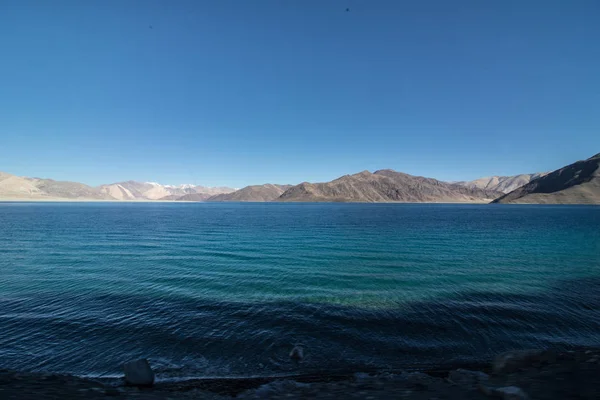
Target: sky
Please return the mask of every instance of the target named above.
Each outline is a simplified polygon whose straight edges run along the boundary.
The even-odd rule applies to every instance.
[[[134,1],[124,0],[56,1],[4,0],[0,2],[0,171],[21,175],[76,181],[96,185],[132,179],[170,184],[225,185],[235,187],[265,183],[291,183],[327,181],[349,173],[387,168],[443,180],[468,180],[491,175],[507,175],[552,170],[600,152],[600,3],[596,0],[412,1],[304,0]]]

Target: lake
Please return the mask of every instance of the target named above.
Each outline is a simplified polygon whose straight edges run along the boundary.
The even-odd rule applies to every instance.
[[[594,346],[600,344],[600,206],[271,203],[6,203],[0,203],[0,367],[26,371],[48,371],[90,376],[118,376],[122,361],[147,356],[161,379],[213,376],[242,376],[433,367],[462,363],[479,363],[504,350],[522,348]],[[306,358],[299,364],[289,359],[289,352],[296,343],[304,346]]]

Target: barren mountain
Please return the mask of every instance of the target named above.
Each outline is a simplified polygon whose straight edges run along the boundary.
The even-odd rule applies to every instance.
[[[221,194],[233,193],[234,192],[239,189],[236,189],[228,187],[211,187],[199,186],[195,186],[193,187],[194,193],[201,194],[205,194],[211,196]]]
[[[188,201],[205,201],[211,197],[213,195],[206,193],[189,193],[191,194],[186,194],[181,196],[177,195],[173,195],[163,199],[164,200]]]
[[[110,185],[104,185],[100,186],[101,192],[106,194],[111,197],[118,200],[134,200],[137,198],[128,188],[121,184],[112,184]]]
[[[91,187],[82,183],[65,181],[57,181],[50,179],[31,178],[32,181],[37,188],[51,197],[71,199],[92,199],[103,200],[110,199],[109,196],[101,192],[99,188]]]
[[[291,187],[290,185],[264,184],[262,185],[258,185],[248,186],[229,194],[220,194],[209,198],[208,201],[230,201],[253,202],[262,202],[276,200],[283,192]]]
[[[324,183],[310,183],[306,182],[289,189],[280,196],[278,200],[283,201],[328,201],[351,202],[488,202],[503,193],[475,188],[468,188],[460,185],[446,183],[430,178],[409,175],[391,170],[381,170],[374,173],[367,171],[352,175],[346,175],[330,182]]]
[[[578,161],[532,181],[525,185],[495,200],[494,203],[530,203],[553,204],[600,204],[600,153],[586,160]]]
[[[152,182],[145,182],[128,181],[100,186],[100,190],[105,193],[118,200],[180,200],[182,196],[199,194],[199,197],[207,198],[215,194],[228,193],[233,192],[235,189],[224,187],[211,187],[197,186],[188,184],[176,186],[172,185],[163,185]]]
[[[187,195],[205,199],[216,194],[233,192],[235,189],[223,187],[207,187],[191,185],[161,185],[157,183],[146,183],[130,181],[92,187],[81,183],[37,178],[20,177],[6,173],[0,172],[0,199],[64,200],[156,200],[160,199],[175,200]]]
[[[453,182],[453,183],[472,188],[477,188],[481,189],[499,191],[504,193],[508,193],[528,183],[533,180],[548,174],[546,173],[523,174],[514,176],[499,176],[485,177],[470,181]]]
[[[100,186],[100,190],[105,193],[118,200],[156,200],[173,194],[163,186],[159,184],[133,181],[125,181],[127,182],[122,182]],[[177,193],[182,195],[183,193]]]
[[[37,188],[33,182],[27,178],[20,177],[5,173],[0,172],[0,196],[6,198],[21,198],[38,197],[44,195],[39,188]]]
[[[105,200],[111,198],[97,188],[91,187],[81,183],[65,181],[56,181],[51,179],[47,179],[20,177],[4,173],[0,173],[0,197],[4,198],[44,200],[66,199],[83,200]]]

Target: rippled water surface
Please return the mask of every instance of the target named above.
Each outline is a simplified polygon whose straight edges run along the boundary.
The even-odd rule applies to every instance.
[[[0,368],[62,372],[84,375],[117,375],[122,361],[147,356],[162,378],[205,376],[262,375],[281,373],[421,367],[459,362],[478,362],[509,348],[562,347],[600,344],[600,207],[558,206],[361,204],[117,203],[0,203]],[[287,356],[294,344],[305,345],[306,359],[298,365]]]

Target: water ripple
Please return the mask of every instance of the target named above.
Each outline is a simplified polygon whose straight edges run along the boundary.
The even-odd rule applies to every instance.
[[[600,336],[600,207],[583,207],[348,204],[9,204],[0,204],[0,368],[73,373],[83,375],[118,375],[120,363],[135,357],[149,357],[161,377],[251,375],[298,372],[396,368],[480,361],[505,349],[552,346],[561,348],[598,344]],[[287,356],[294,343],[306,346],[306,359],[299,365]]]

